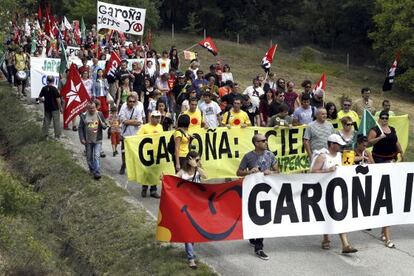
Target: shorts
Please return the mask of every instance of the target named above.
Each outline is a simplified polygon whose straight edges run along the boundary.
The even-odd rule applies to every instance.
[[[111,135],[111,144],[114,145],[119,145],[121,140],[121,137],[120,132],[112,132]]]

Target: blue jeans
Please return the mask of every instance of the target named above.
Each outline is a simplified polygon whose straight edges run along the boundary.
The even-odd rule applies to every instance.
[[[185,250],[187,255],[187,259],[190,260],[195,259],[196,255],[195,257],[194,247],[193,249],[194,246],[194,243],[185,243]]]
[[[86,157],[90,172],[94,174],[100,174],[100,155],[102,147],[102,143],[88,143],[84,146],[86,146]]]

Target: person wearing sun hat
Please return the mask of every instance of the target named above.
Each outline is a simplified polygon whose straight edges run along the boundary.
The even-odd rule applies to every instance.
[[[346,145],[340,135],[336,134],[330,134],[327,139],[327,147],[320,150],[314,152],[313,157],[310,168],[310,173],[327,173],[334,172],[338,166],[342,166],[342,155],[340,151],[342,146]],[[339,234],[342,244],[342,253],[347,254],[352,253],[356,253],[358,250],[351,246],[348,240],[346,233],[341,233]],[[330,242],[329,235],[323,235],[323,239],[321,245],[322,249],[326,250],[330,249]]]

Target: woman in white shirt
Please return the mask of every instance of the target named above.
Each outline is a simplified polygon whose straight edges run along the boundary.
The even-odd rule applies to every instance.
[[[229,80],[233,82],[234,82],[232,72],[230,72],[230,68],[228,64],[225,64],[223,67],[222,79],[222,83],[224,83],[228,80]]]

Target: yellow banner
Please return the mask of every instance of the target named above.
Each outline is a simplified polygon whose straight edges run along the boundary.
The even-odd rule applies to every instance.
[[[309,162],[303,144],[303,136],[306,126],[298,126],[290,129],[285,127],[276,128],[255,127],[230,129],[222,127],[214,129],[200,129],[192,134],[194,138],[191,143],[190,149],[199,152],[203,166],[206,170],[209,178],[234,178],[242,158],[248,152],[254,149],[252,138],[255,133],[264,134],[268,139],[269,150],[273,152],[278,160],[280,171],[286,173],[302,171],[309,168]],[[169,131],[160,134],[140,135],[125,138],[125,144],[127,171],[129,180],[148,185],[160,184],[160,174],[175,174],[174,166],[171,154],[167,151],[173,131]],[[400,143],[404,151],[407,147],[408,143],[409,126],[408,115],[390,117],[390,125],[396,129]]]

